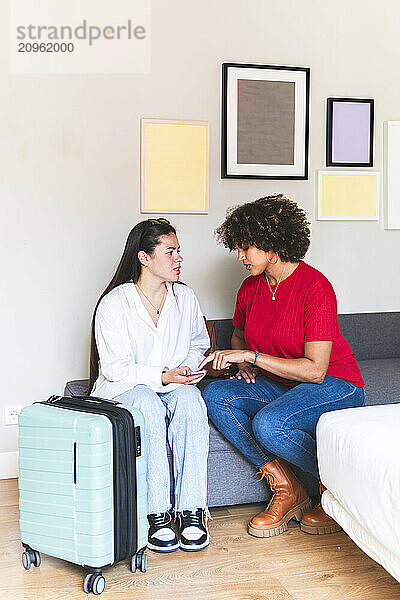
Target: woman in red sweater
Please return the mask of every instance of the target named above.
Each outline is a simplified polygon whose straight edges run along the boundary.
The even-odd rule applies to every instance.
[[[210,418],[227,439],[239,449],[259,470],[260,478],[265,478],[275,494],[266,509],[250,521],[249,533],[258,537],[274,536],[286,531],[288,521],[293,518],[301,521],[301,529],[308,533],[329,533],[341,529],[323,510],[320,504],[313,510],[306,490],[290,469],[288,462],[318,477],[315,436],[317,421],[324,412],[364,405],[364,383],[352,349],[339,331],[335,291],[325,276],[302,260],[309,247],[310,230],[303,210],[295,203],[280,195],[273,195],[236,207],[217,230],[218,240],[231,250],[237,250],[239,258],[249,273],[238,293],[233,323],[232,350],[217,351],[204,360],[199,368],[212,361],[214,369],[224,369],[235,362],[239,368],[235,379],[212,382],[203,392]]]

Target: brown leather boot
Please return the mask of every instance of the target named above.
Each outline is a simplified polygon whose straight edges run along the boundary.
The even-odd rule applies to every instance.
[[[342,529],[333,518],[326,514],[320,502],[314,509],[304,514],[301,520],[300,528],[303,532],[314,535],[328,534],[338,532]],[[320,482],[320,494],[322,494],[326,489]]]
[[[249,534],[258,537],[269,537],[278,535],[287,530],[287,523],[293,518],[300,521],[304,513],[311,509],[311,501],[304,487],[292,472],[285,460],[278,458],[268,463],[267,463],[260,468],[261,479],[265,477],[273,492],[273,496],[270,502],[264,511],[253,517],[249,524],[248,529]]]

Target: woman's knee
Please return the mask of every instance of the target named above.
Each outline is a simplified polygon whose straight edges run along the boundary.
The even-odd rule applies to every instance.
[[[226,392],[226,386],[224,386],[225,381],[214,381],[209,383],[202,393],[204,401],[207,407],[209,414],[211,414],[215,411],[218,411],[220,407],[224,405],[228,396]]]
[[[203,420],[207,420],[207,410],[205,402],[199,389],[195,386],[185,386],[183,385],[175,390],[176,397],[175,402],[175,411],[177,410],[185,414],[189,418],[196,420],[202,419]]]
[[[165,421],[165,410],[159,397],[152,389],[144,385],[138,385],[124,393],[121,398],[122,405],[133,406],[138,409],[143,413],[146,422],[157,420]]]
[[[269,412],[267,407],[257,412],[252,421],[252,428],[255,438],[266,448],[272,450],[276,445],[282,431],[281,424],[279,420],[274,415],[271,410]]]
[[[157,395],[155,393],[152,389],[145,385],[137,385],[113,399],[118,401],[127,406],[132,405],[136,405],[137,402],[141,402],[144,398],[150,402],[151,402],[153,397]]]

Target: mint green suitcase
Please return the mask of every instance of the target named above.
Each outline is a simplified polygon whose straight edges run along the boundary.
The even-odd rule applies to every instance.
[[[85,580],[84,591],[99,595],[106,588],[102,571],[105,567],[129,558],[131,571],[146,571],[147,559],[145,552],[147,541],[147,495],[144,420],[142,413],[133,407],[126,408],[119,404],[91,397],[59,397],[23,408],[19,416],[19,498],[21,542],[25,549],[21,558],[25,569],[41,564],[40,552],[81,565],[90,571]]]

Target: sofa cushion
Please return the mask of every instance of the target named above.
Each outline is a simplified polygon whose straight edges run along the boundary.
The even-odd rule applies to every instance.
[[[400,358],[393,358],[389,359],[384,359],[359,361],[359,365],[362,372],[365,383],[366,405],[396,403],[400,403]]]
[[[356,359],[360,361],[373,359],[400,358],[400,312],[385,312],[383,313],[366,313],[346,314],[338,315],[339,323],[341,332],[348,342],[355,353]]]
[[[87,395],[88,379],[82,380],[74,380],[67,382],[64,391],[64,395],[69,396],[83,396]]]

